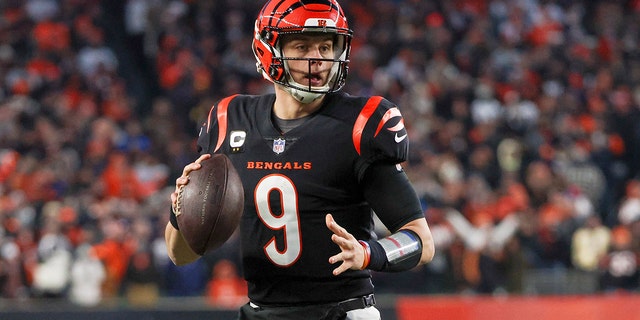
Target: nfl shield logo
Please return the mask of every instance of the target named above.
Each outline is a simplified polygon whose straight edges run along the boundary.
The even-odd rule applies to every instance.
[[[277,154],[279,154],[283,152],[285,148],[285,140],[281,138],[280,138],[273,140],[273,151]]]

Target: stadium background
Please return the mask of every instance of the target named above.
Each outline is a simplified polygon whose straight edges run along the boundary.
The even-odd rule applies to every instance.
[[[341,1],[355,33],[347,93],[383,95],[400,106],[411,135],[411,159],[404,166],[424,201],[425,213],[436,239],[437,255],[431,264],[403,274],[373,274],[384,319],[408,318],[406,308],[434,312],[431,300],[461,316],[460,309],[469,311],[468,319],[479,319],[497,300],[521,308],[523,304],[555,309],[558,301],[569,310],[588,310],[587,319],[622,310],[637,303],[640,238],[640,59],[640,1],[500,0],[345,0]],[[0,4],[0,278],[0,314],[4,320],[38,315],[46,318],[101,317],[160,319],[185,312],[192,318],[229,314],[244,298],[235,240],[188,267],[173,267],[166,257],[162,235],[173,181],[193,158],[198,122],[216,100],[236,92],[263,94],[272,88],[258,77],[250,47],[254,18],[263,1],[133,0],[128,1],[68,0],[3,0]]]

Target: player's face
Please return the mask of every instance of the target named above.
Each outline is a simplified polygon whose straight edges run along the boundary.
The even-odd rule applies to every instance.
[[[333,37],[330,35],[302,35],[291,35],[283,40],[283,56],[289,59],[292,58],[301,60],[287,60],[290,74],[294,81],[305,86],[319,87],[324,85],[327,81],[333,62],[320,59],[334,59],[334,50]]]

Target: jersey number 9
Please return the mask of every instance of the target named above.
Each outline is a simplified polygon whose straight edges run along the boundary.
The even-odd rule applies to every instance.
[[[283,267],[290,266],[298,260],[301,254],[301,240],[298,207],[298,198],[295,186],[289,178],[283,175],[277,174],[270,174],[259,181],[255,189],[254,196],[257,213],[264,224],[272,230],[278,230],[284,233],[284,246],[281,250],[276,243],[276,236],[272,237],[264,247],[265,254],[274,264]],[[273,191],[279,193],[282,211],[278,213],[272,211],[269,202],[270,196]]]

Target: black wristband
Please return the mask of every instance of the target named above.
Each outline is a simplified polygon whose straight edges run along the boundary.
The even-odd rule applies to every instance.
[[[175,214],[172,207],[170,207],[170,214],[169,221],[173,227],[177,230],[179,230],[179,228],[176,215]]]
[[[370,258],[367,268],[374,271],[382,271],[388,264],[387,256],[381,244],[374,240],[366,241],[369,245],[370,251]]]

